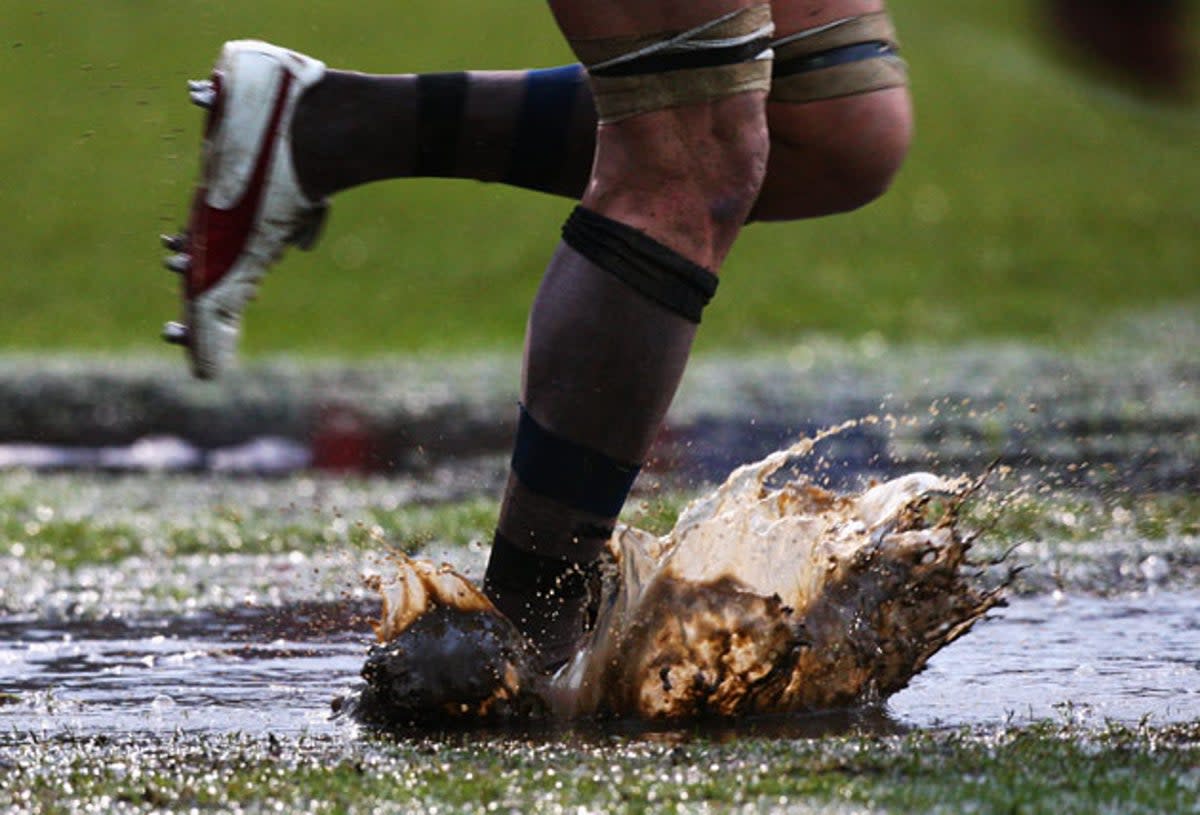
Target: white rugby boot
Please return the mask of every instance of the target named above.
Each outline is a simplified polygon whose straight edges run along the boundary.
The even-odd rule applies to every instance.
[[[270,265],[280,258],[287,244],[310,250],[317,241],[328,203],[309,200],[300,189],[292,159],[290,129],[298,98],[326,74],[323,62],[265,42],[243,40],[226,43],[208,80],[189,82],[190,99],[208,111],[203,141],[201,169],[185,233],[162,238],[165,246],[174,253],[166,259],[166,267],[183,277],[184,321],[167,323],[163,339],[186,347],[195,377],[214,379],[229,367],[235,356],[243,311]]]

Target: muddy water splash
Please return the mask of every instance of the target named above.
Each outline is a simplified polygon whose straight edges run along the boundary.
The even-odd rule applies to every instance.
[[[478,720],[532,716],[544,710],[531,650],[520,633],[471,582],[448,566],[396,556],[397,574],[386,582],[377,577],[368,578],[368,585],[382,593],[383,609],[380,621],[372,624],[381,645],[372,649],[361,673],[367,683],[356,709],[362,718],[383,723],[412,720]]]
[[[519,634],[469,581],[446,567],[400,558],[395,576],[375,583],[384,600],[376,632],[380,640],[363,671],[368,683],[363,709],[386,720],[471,719],[548,714],[559,718],[612,717],[675,719],[822,710],[878,701],[905,687],[939,649],[961,636],[1001,600],[999,590],[984,590],[967,558],[970,542],[957,527],[957,510],[976,485],[916,472],[852,495],[832,493],[799,476],[774,487],[771,479],[823,437],[845,429],[849,423],[734,471],[716,491],[687,507],[670,533],[660,538],[634,528],[621,528],[609,544],[615,567],[601,598],[595,630],[571,663],[550,679],[536,675]]]

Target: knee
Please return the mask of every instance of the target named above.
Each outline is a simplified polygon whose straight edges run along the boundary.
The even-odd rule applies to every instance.
[[[869,119],[858,128],[856,138],[835,140],[826,150],[831,169],[840,182],[841,196],[831,196],[828,205],[831,213],[850,211],[875,201],[888,190],[906,158],[911,144],[913,124],[907,89],[903,88],[878,93],[880,98],[867,100]]]
[[[765,108],[761,102],[755,108],[748,107],[731,115],[714,116],[712,134],[704,143],[696,145],[696,159],[703,163],[707,155],[712,163],[711,173],[704,174],[706,187],[702,192],[709,204],[710,214],[715,223],[740,228],[758,197],[768,172],[770,144]]]
[[[771,154],[768,175],[751,217],[757,220],[787,220],[814,217],[852,211],[877,199],[888,189],[906,157],[912,137],[913,122],[908,88],[899,87],[856,96],[803,104],[772,104],[770,110]]]
[[[767,174],[770,146],[765,107],[761,99],[739,98],[712,106],[700,127],[681,127],[678,154],[680,160],[672,167],[661,167],[659,179],[687,192],[698,205],[704,207],[703,213],[716,229],[737,230],[744,224],[748,214],[758,197]]]
[[[686,250],[696,235],[711,248],[717,262],[732,243],[758,197],[766,174],[770,146],[763,95],[749,92],[712,103],[664,110],[599,128],[594,175],[584,202],[602,210],[622,212],[622,219]]]

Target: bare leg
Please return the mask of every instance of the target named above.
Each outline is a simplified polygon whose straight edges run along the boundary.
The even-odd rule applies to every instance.
[[[751,219],[773,221],[809,218],[852,210],[876,199],[887,189],[906,156],[912,136],[913,118],[908,87],[898,87],[799,104],[769,99],[767,109],[771,140],[771,152],[767,176]],[[771,6],[778,39],[841,19],[885,10],[883,0],[775,0]]]

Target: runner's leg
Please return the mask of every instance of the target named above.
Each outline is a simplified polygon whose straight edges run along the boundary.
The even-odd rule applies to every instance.
[[[596,125],[594,103],[580,65],[545,70],[385,76],[330,71],[325,81],[310,90],[297,111],[294,138],[297,168],[308,195],[316,200],[346,188],[376,180],[420,176],[456,177],[496,182],[580,199],[593,162]],[[819,216],[852,209],[873,200],[885,190],[904,157],[911,134],[911,108],[907,89],[899,87],[801,103],[773,100],[767,109],[772,151],[762,195],[751,217],[757,220],[785,220]],[[842,19],[883,11],[880,0],[773,0],[777,40]]]
[[[716,286],[716,273],[754,202],[765,168],[767,141],[764,101],[770,62],[739,59],[736,65],[673,72],[695,77],[682,94],[714,84],[720,88],[699,101],[655,99],[657,74],[622,76],[612,83],[593,66],[591,79],[603,102],[595,164],[582,203],[569,220],[534,303],[528,325],[522,387],[522,407],[513,463],[484,587],[492,598],[539,646],[548,665],[569,657],[585,628],[588,574],[600,553],[679,382],[702,309]],[[770,11],[747,0],[551,0],[558,23],[586,63],[604,60],[596,52],[626,53],[637,48],[623,39],[689,30],[731,13],[764,28],[759,51],[765,50]],[[758,86],[721,84],[740,71],[752,72]]]

